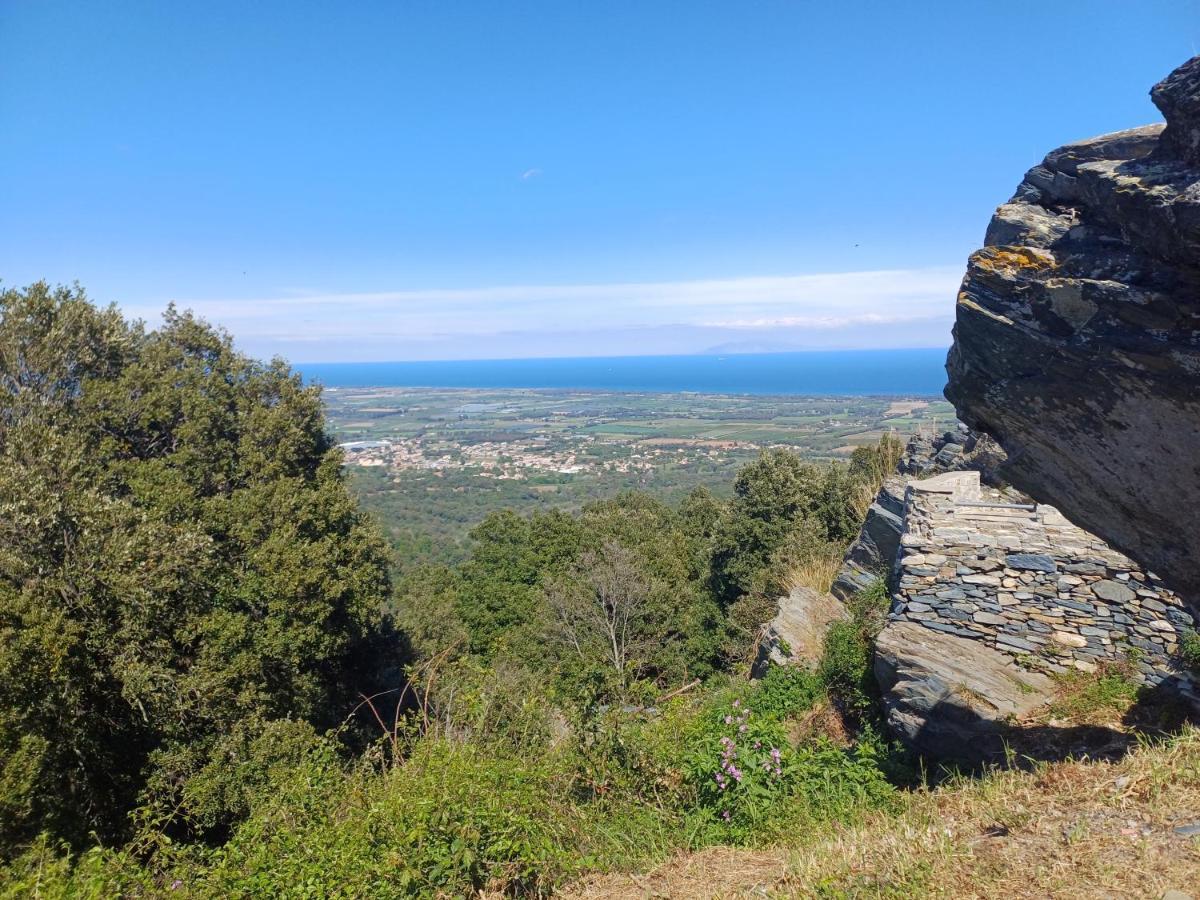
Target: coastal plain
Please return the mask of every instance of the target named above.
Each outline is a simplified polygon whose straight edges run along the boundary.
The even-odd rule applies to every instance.
[[[814,461],[846,458],[857,447],[876,443],[883,434],[939,433],[957,422],[948,402],[928,397],[864,396],[829,397],[511,389],[326,388],[324,395],[331,432],[344,449],[355,490],[388,532],[403,563],[458,561],[466,555],[469,530],[490,512],[504,508],[574,510],[593,500],[636,489],[673,504],[699,486],[721,497],[730,493],[737,469],[766,449],[784,447]]]

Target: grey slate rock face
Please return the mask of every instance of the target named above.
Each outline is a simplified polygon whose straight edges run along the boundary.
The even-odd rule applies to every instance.
[[[1037,649],[1035,645],[1026,640],[1005,634],[997,634],[996,639],[997,643],[1028,652],[1033,652]]]
[[[876,573],[864,570],[847,562],[839,573],[831,588],[831,592],[840,599],[847,600],[859,592],[868,588],[876,582],[879,577]]]
[[[823,650],[824,636],[833,622],[847,618],[848,614],[841,601],[829,594],[823,594],[806,587],[796,587],[787,596],[779,598],[776,614],[764,631],[757,658],[752,670],[756,677],[764,674],[771,663],[779,665],[798,664],[811,667],[819,663]]]
[[[1019,717],[1044,704],[1053,695],[1053,683],[1044,675],[1025,671],[1015,666],[1005,653],[922,624],[900,622],[891,624],[879,637],[875,659],[875,674],[883,692],[889,727],[901,740],[919,752],[943,759],[953,759],[972,764],[1003,759],[1005,724],[1010,717]]]
[[[1013,198],[997,210],[980,251],[972,255],[958,299],[946,394],[966,424],[995,438],[1008,454],[1001,475],[1037,500],[1053,504],[1072,520],[1163,577],[1195,610],[1200,603],[1200,530],[1195,527],[1200,491],[1196,462],[1200,437],[1200,63],[1200,56],[1177,68],[1151,94],[1167,121],[1061,147],[1028,172]],[[1064,82],[1063,91],[1083,89]]]
[[[1167,120],[1167,126],[1161,138],[1163,156],[1179,158],[1194,165],[1200,165],[1200,57],[1195,57],[1177,69],[1151,90],[1151,98]]]
[[[831,593],[844,602],[869,587],[888,571],[897,555],[902,526],[904,482],[900,479],[888,479],[869,508],[859,535],[848,551],[842,568],[831,587]]]
[[[1090,615],[1095,614],[1096,608],[1090,604],[1064,599],[1059,599],[1058,605],[1073,611],[1081,612]]]

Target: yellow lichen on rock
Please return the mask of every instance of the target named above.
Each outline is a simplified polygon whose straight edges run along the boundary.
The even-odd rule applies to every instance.
[[[977,269],[1011,278],[1055,268],[1058,263],[1050,252],[1038,248],[1007,246],[1003,247],[986,247],[972,255],[971,265]]]

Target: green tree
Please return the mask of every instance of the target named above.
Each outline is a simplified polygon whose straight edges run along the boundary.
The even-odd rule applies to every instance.
[[[765,452],[739,472],[734,485],[734,498],[716,536],[713,557],[713,582],[715,593],[724,605],[728,605],[753,588],[756,579],[768,565],[772,556],[785,542],[803,520],[813,515],[821,496],[824,480],[821,467],[803,461],[794,453],[782,449]]]
[[[582,535],[578,522],[567,514],[557,511],[523,517],[510,509],[489,514],[471,533],[473,545],[472,557],[461,567],[462,580],[457,595],[457,611],[468,631],[471,650],[489,659],[512,643],[513,631],[521,629],[526,642],[533,639],[530,631],[541,619],[542,589],[547,580],[567,568],[580,551]]]
[[[725,512],[725,504],[714,496],[708,488],[701,486],[692,490],[683,500],[678,511],[680,526],[689,543],[693,576],[699,578],[705,577],[711,564],[713,545]]]
[[[275,757],[344,720],[360,693],[396,685],[404,650],[381,609],[389,590],[385,548],[375,528],[359,514],[341,479],[339,454],[325,433],[319,393],[277,361],[263,365],[235,351],[228,335],[171,308],[157,331],[124,321],[115,308],[96,309],[81,290],[37,284],[0,295],[0,841],[9,846],[44,830],[75,843],[122,835],[135,805],[176,812],[175,821],[203,830],[221,829],[245,809],[245,792]]]

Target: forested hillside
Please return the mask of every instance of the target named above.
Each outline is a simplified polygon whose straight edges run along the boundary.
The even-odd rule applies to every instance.
[[[395,609],[421,657],[444,659],[468,658],[497,671],[534,674],[556,700],[584,710],[597,703],[646,701],[670,687],[723,672],[745,672],[759,626],[768,618],[775,597],[796,582],[828,580],[884,472],[894,465],[895,441],[858,451],[849,465],[818,466],[782,450],[765,453],[737,475],[731,500],[723,503],[701,488],[673,508],[638,492],[587,505],[578,515],[553,512],[522,515],[513,511],[494,513],[473,530],[471,559],[456,568],[424,568],[406,576],[397,587]],[[440,691],[451,690],[452,678],[443,675]]]
[[[336,820],[285,825],[347,805],[404,809],[412,832],[388,837],[387,859],[419,851],[401,877],[375,872],[395,893],[462,890],[490,883],[540,890],[596,853],[636,856],[635,844],[596,823],[629,817],[661,844],[751,837],[783,809],[774,802],[844,769],[846,804],[889,791],[872,753],[792,745],[780,723],[825,693],[821,676],[798,673],[752,688],[742,680],[770,598],[794,579],[824,578],[897,450],[893,443],[859,451],[848,465],[815,466],[783,451],[766,454],[739,473],[729,502],[697,490],[676,508],[634,493],[591,504],[579,513],[493,513],[473,531],[471,558],[455,568],[420,568],[392,587],[387,554],[376,528],[356,511],[323,423],[319,394],[278,362],[261,365],[237,353],[228,335],[171,308],[156,330],[92,305],[80,290],[38,284],[0,298],[0,780],[0,838],[14,885],[50,852],[87,863],[69,877],[134,892],[157,892],[180,870],[198,894],[234,890],[244,877],[282,886],[299,860],[287,851],[260,858],[258,846],[316,829],[327,839],[355,841]],[[760,762],[714,792],[713,772],[735,771],[725,742],[750,733]],[[548,859],[564,826],[581,842],[567,858]],[[346,875],[333,864],[313,870],[324,885]],[[679,687],[683,705],[649,708]],[[458,770],[454,786],[437,773]]]

